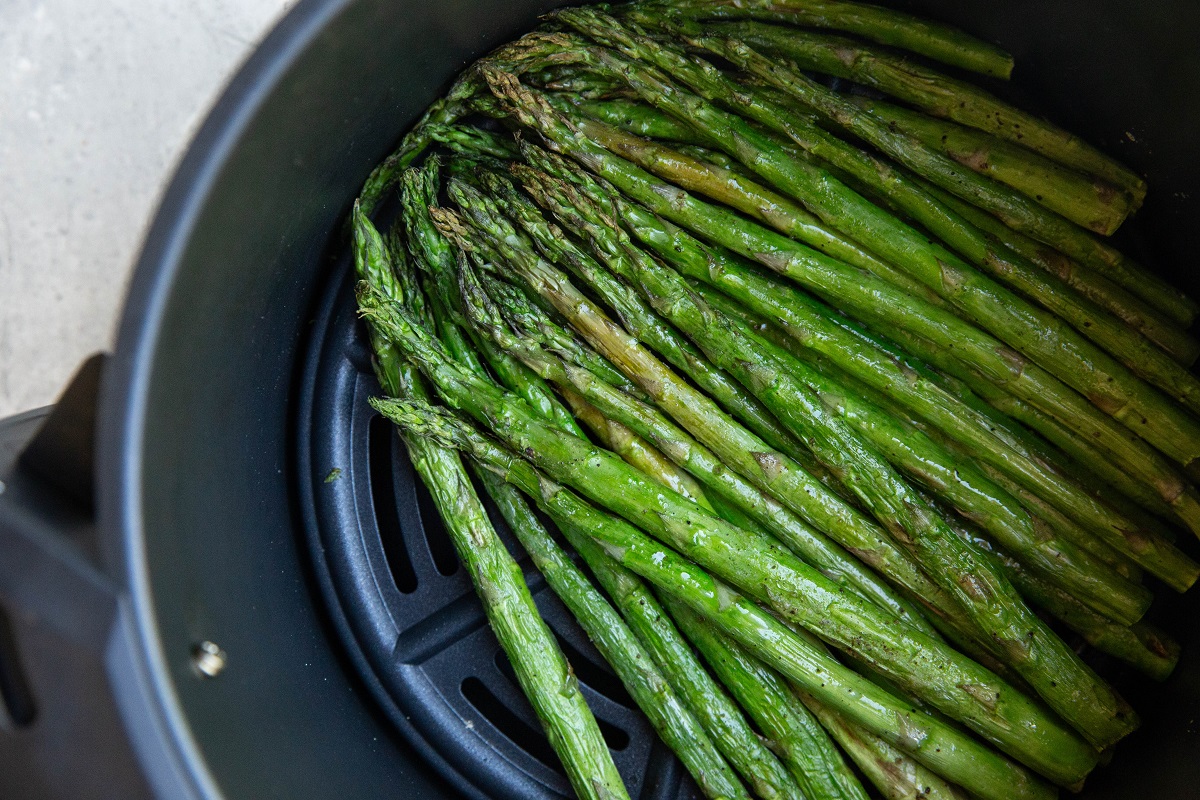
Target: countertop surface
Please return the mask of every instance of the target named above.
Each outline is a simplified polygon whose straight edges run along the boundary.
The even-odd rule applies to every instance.
[[[189,141],[232,74],[294,0],[211,0],[201,3],[153,2],[149,0],[10,0],[0,3],[0,417],[51,403],[87,354],[111,347],[115,325],[141,241],[161,195]]]

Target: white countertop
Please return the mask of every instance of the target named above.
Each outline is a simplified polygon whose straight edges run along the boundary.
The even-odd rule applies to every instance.
[[[110,348],[127,281],[145,229],[188,141],[236,68],[294,0],[210,0],[200,3],[142,0],[6,0],[0,3],[0,417],[53,402],[80,361],[94,351]]]

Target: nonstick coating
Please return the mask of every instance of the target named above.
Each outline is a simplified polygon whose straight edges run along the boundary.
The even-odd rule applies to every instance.
[[[549,3],[472,0],[425,2],[314,0],[299,3],[244,67],[201,131],[166,196],[141,256],[103,394],[99,465],[100,513],[109,563],[126,591],[123,624],[112,648],[134,653],[127,663],[114,658],[123,708],[153,782],[171,796],[440,798],[487,791],[462,781],[473,765],[448,763],[416,750],[374,699],[380,688],[340,643],[339,620],[325,611],[316,571],[304,556],[295,425],[302,353],[342,245],[340,224],[364,176],[466,61],[529,28]],[[1148,176],[1152,191],[1143,211],[1119,238],[1122,245],[1200,297],[1200,280],[1192,266],[1200,234],[1200,179],[1192,138],[1200,128],[1200,5],[1187,1],[915,2],[904,6],[957,24],[1007,47],[1017,56],[1018,72],[1006,92],[1114,153]],[[1147,723],[1090,782],[1085,798],[1193,798],[1200,783],[1200,757],[1191,720],[1200,718],[1194,598],[1167,610],[1187,649],[1178,673],[1168,684],[1129,692]],[[220,643],[230,664],[217,680],[201,680],[191,668],[190,651],[202,640]]]

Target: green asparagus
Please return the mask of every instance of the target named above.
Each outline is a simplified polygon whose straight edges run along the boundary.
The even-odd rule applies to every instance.
[[[485,439],[459,420],[421,404],[377,401],[375,406],[395,422],[413,433],[462,449],[530,496],[561,527],[575,526],[600,543],[610,555],[666,593],[684,602],[772,667],[839,712],[980,797],[998,800],[1055,797],[1054,791],[1026,771],[947,724],[850,671],[743,596],[619,518],[600,512],[568,489],[543,476],[528,463]],[[1056,782],[1066,786],[1080,779],[1097,759],[1094,751],[1086,750],[1046,764]],[[1049,731],[1037,727],[1027,733],[1043,738]],[[1012,700],[1015,693],[999,698]]]
[[[533,706],[578,796],[600,800],[628,797],[597,724],[579,691],[568,663],[548,627],[543,623],[519,569],[496,535],[456,453],[422,438],[405,438],[415,468],[433,496],[449,535],[479,594],[490,623],[510,659],[519,682]],[[405,297],[392,272],[382,240],[362,211],[356,207],[354,221],[356,271],[377,292],[393,300],[413,303],[413,297]],[[426,394],[416,369],[400,360],[395,351],[376,327],[369,325],[380,383],[391,396],[424,399]]]

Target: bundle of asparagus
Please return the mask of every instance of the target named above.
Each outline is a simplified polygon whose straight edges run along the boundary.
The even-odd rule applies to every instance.
[[[838,0],[650,0],[610,9],[574,8],[553,13],[544,27],[472,64],[368,179],[351,219],[361,308],[383,393],[372,404],[397,425],[470,573],[493,626],[579,797],[627,796],[590,715],[458,458],[462,454],[538,568],[708,798],[867,798],[864,780],[886,798],[1046,798],[1079,787],[1106,751],[1139,726],[1137,714],[1079,655],[1085,644],[1160,681],[1173,671],[1179,646],[1142,620],[1153,598],[1146,575],[1181,593],[1200,577],[1200,566],[1175,545],[1179,526],[1200,533],[1200,497],[1186,476],[1200,452],[1200,385],[1188,370],[1200,347],[1186,331],[1198,306],[1103,241],[1141,204],[1147,187],[1134,173],[1072,136],[927,63],[1008,77],[1008,55],[959,31],[873,6]],[[371,219],[394,192],[401,212],[385,237]]]

